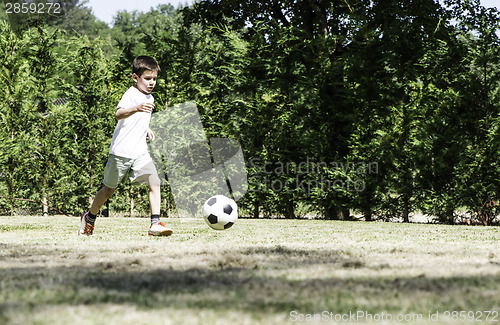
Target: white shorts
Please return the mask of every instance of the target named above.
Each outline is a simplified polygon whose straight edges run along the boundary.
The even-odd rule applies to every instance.
[[[143,180],[147,182],[149,178],[143,176],[155,175],[158,179],[156,168],[148,152],[134,159],[122,157],[110,154],[104,171],[104,185],[110,188],[116,188],[127,174],[131,182]]]

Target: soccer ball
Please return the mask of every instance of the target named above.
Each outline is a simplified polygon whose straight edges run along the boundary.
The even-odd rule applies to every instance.
[[[237,206],[235,201],[223,195],[215,195],[208,199],[203,206],[203,216],[208,225],[212,228],[216,230],[222,230],[230,228],[236,221],[238,217]]]

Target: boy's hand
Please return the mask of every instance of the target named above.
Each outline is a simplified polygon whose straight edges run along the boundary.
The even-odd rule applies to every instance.
[[[138,112],[152,113],[155,105],[152,103],[143,102],[142,104],[128,108],[123,108],[119,107],[116,112],[115,115],[116,119],[119,120],[127,118],[134,114]]]
[[[145,102],[137,106],[137,111],[140,112],[152,113],[155,105],[152,103]]]
[[[155,136],[151,129],[147,128],[149,129],[147,129],[146,140],[153,141],[154,141],[155,137]]]

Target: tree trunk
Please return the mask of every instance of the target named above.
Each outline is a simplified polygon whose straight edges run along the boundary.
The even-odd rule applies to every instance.
[[[135,202],[133,197],[131,197],[130,200],[130,217],[133,217],[134,215],[134,204]]]
[[[350,218],[349,209],[335,206],[329,208],[325,210],[325,214],[324,215],[326,220],[350,220]]]
[[[129,211],[130,217],[134,217],[135,213],[134,214],[135,202],[135,198],[134,200],[135,195],[134,191],[134,187],[131,183],[129,190],[129,204],[130,202],[129,209],[130,207]]]
[[[10,215],[13,216],[15,215],[15,208],[16,203],[14,197],[15,199],[15,188],[14,179],[12,176],[14,173],[14,165],[12,160],[9,156],[8,161],[9,170],[9,174],[7,177],[7,183],[10,205]],[[13,134],[12,137],[13,139]]]
[[[43,216],[46,217],[48,216],[48,210],[49,212],[48,203],[48,194],[45,190],[44,192],[43,199],[42,198],[43,206]]]
[[[163,205],[164,209],[161,210],[160,213],[161,218],[166,218],[171,214],[171,210],[169,202],[167,198],[164,198],[163,201]]]
[[[258,219],[259,217],[259,204],[260,203],[256,202],[254,204],[253,214],[253,218]]]
[[[294,207],[293,200],[289,199],[285,201],[285,218],[288,219],[295,219],[296,217],[294,211]]]
[[[405,194],[404,198],[403,209],[403,222],[405,223],[409,223],[409,201],[407,196]]]
[[[451,225],[454,225],[454,208],[449,209],[446,213],[446,215],[447,223]]]
[[[365,209],[363,213],[364,215],[365,221],[369,221],[368,222],[372,221],[372,212],[371,207],[365,207]]]

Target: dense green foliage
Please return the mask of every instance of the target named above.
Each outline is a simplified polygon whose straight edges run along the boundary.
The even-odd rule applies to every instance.
[[[20,203],[12,198],[29,198],[75,214],[84,210],[93,194],[98,190],[114,123],[113,110],[121,95],[131,84],[130,65],[135,56],[145,54],[156,57],[162,68],[155,94],[158,109],[188,101],[196,101],[208,137],[229,137],[241,142],[247,164],[249,191],[238,203],[244,215],[277,215],[292,218],[314,213],[329,219],[349,219],[353,213],[361,213],[367,220],[398,217],[407,222],[412,211],[421,211],[447,223],[459,222],[461,214],[468,212],[472,222],[491,224],[496,216],[500,189],[499,141],[500,133],[500,88],[499,11],[481,7],[478,1],[409,1],[286,1],[248,2],[237,0],[202,1],[178,10],[166,4],[144,13],[119,11],[111,28],[95,20],[86,6],[70,0],[63,15],[50,19],[22,24],[11,17],[0,25],[1,76],[0,177],[1,210],[13,214]],[[112,211],[132,211],[130,204],[147,214],[147,195],[125,183],[110,202]],[[168,187],[163,187],[164,213],[174,206]],[[62,106],[54,100],[64,98]]]

